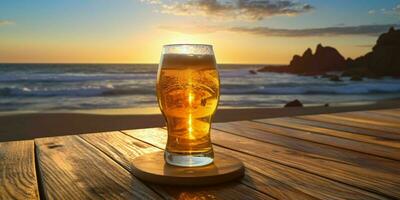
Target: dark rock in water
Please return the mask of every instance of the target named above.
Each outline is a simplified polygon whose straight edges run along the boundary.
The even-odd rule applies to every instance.
[[[358,75],[354,75],[349,79],[352,81],[361,81],[364,79],[360,76]]]
[[[249,73],[252,74],[257,74],[257,71],[255,70],[249,70]]]
[[[338,75],[333,75],[330,77],[330,81],[332,81],[337,82],[342,81]]]
[[[323,105],[325,106],[323,107],[329,107],[329,103],[327,103]]]
[[[322,77],[320,78],[331,78],[333,76],[328,74],[324,74],[320,76]]]
[[[295,99],[296,100],[287,103],[284,107],[303,107],[303,105],[299,100]]]
[[[354,60],[348,60],[347,63],[349,70],[358,69],[359,75],[371,77],[391,76],[395,76],[400,77],[400,30],[395,30],[392,26],[389,31],[379,36],[376,44],[371,51],[363,56],[359,57]]]
[[[7,87],[3,88],[0,88],[0,96],[7,96],[11,94],[12,93],[12,89]]]
[[[320,77],[323,78],[327,78],[332,81],[342,81],[338,75],[332,74],[324,74]]]
[[[345,71],[340,75],[343,77],[348,77],[359,76],[357,77],[371,76],[371,77],[375,75],[368,69],[366,68],[349,68],[349,69]]]
[[[354,73],[349,70],[345,71],[340,75],[343,77],[349,77],[353,76]]]

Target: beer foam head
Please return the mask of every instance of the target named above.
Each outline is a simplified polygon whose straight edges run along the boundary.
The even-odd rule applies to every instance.
[[[216,63],[213,55],[206,55],[186,54],[164,54],[161,63],[162,68],[194,68],[192,67],[199,68],[215,68]]]
[[[201,44],[172,44],[170,45],[165,45],[164,44],[162,53],[165,54],[181,54],[188,55],[214,55],[213,48],[211,45]]]
[[[215,68],[216,63],[214,55],[212,45],[194,44],[176,44],[174,45],[165,45],[163,48],[163,53],[161,63],[162,68],[194,68],[192,67],[199,68]]]

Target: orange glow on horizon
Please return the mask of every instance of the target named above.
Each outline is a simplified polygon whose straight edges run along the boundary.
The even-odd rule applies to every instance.
[[[370,50],[370,48],[361,48],[356,46],[357,44],[374,43],[376,38],[366,37],[359,37],[355,38],[350,36],[337,38],[290,38],[251,36],[244,34],[225,32],[221,32],[202,34],[188,34],[172,32],[164,30],[156,29],[150,32],[148,30],[136,35],[125,38],[106,38],[102,41],[81,39],[82,40],[67,40],[55,42],[49,41],[44,39],[36,41],[32,41],[16,40],[12,41],[0,39],[1,46],[0,47],[0,62],[45,63],[158,63],[163,45],[168,44],[186,43],[209,44],[213,45],[218,64],[226,63],[261,64],[288,64],[295,54],[302,54],[309,47],[315,50],[315,46],[319,43],[337,48],[342,55],[353,58],[364,54]]]

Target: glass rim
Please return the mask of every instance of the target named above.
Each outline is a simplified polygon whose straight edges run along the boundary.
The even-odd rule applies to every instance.
[[[198,46],[211,47],[211,48],[214,47],[210,44],[198,44],[182,43],[179,43],[175,44],[167,44],[162,46],[164,47],[179,46]]]

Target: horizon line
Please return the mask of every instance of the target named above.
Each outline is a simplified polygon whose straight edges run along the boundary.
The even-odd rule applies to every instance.
[[[109,62],[111,63],[101,62],[97,63],[93,62],[71,62],[0,62],[0,66],[2,64],[67,64],[65,65],[70,64],[72,65],[77,64],[84,64],[88,65],[93,64],[93,65],[98,64],[103,65],[110,64],[114,64],[119,65],[117,64],[124,65],[134,64],[153,65],[157,65],[160,63],[119,63]],[[275,63],[217,63],[217,65],[259,65],[287,65],[289,64]]]

